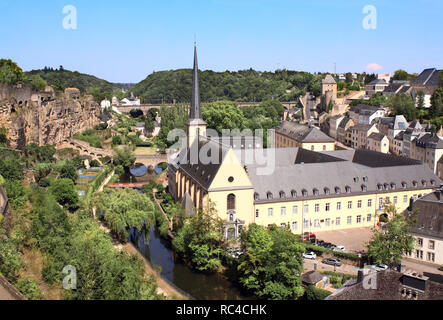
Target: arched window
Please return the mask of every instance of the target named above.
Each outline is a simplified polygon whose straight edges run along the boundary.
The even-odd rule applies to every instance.
[[[362,184],[361,187],[361,191],[363,192],[367,191],[367,186],[364,184]]]
[[[303,189],[302,192],[303,197],[309,196],[308,195],[308,193],[306,189]]]
[[[318,196],[319,194],[319,190],[315,188],[313,190],[313,195]]]
[[[402,183],[402,187],[405,188],[407,187],[407,184],[404,180]]]
[[[383,189],[383,185],[379,183],[380,184],[377,184],[378,191],[382,191]]]
[[[254,194],[254,198],[255,200],[259,200],[259,195],[256,191]]]
[[[389,184],[385,183],[384,185],[384,189],[387,190],[388,190],[389,186]]]
[[[414,180],[413,182],[413,186],[416,187],[417,187],[418,183],[418,182]]]
[[[431,179],[430,181],[432,186],[435,186],[436,184],[435,180]]]
[[[339,187],[335,187],[335,192],[336,194],[340,194],[341,193],[341,189]]]
[[[346,186],[345,189],[346,193],[350,193],[351,191],[351,187],[350,186]]]
[[[235,202],[236,198],[234,194],[229,194],[227,198],[227,209],[230,210],[235,210],[236,205]]]
[[[295,190],[291,190],[291,195],[293,198],[297,197],[297,192]]]
[[[392,182],[391,185],[391,189],[394,190],[396,189],[396,184]]]
[[[427,183],[426,180],[423,180],[421,181],[423,186],[426,186]]]
[[[329,195],[330,193],[330,192],[329,188],[325,187],[324,190],[325,195]]]
[[[271,192],[267,192],[267,199],[273,199],[273,196]]]
[[[279,195],[281,199],[285,198],[285,192],[284,191],[280,191],[279,194]]]

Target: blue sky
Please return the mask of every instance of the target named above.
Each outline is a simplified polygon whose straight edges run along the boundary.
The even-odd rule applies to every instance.
[[[333,71],[335,61],[339,72],[353,71],[357,72],[368,71],[367,66],[372,63],[382,67],[375,72],[390,73],[400,68],[414,73],[428,67],[443,68],[443,0],[341,0],[331,1],[315,0],[307,1],[285,0],[130,0],[126,1],[104,0],[0,0],[0,57],[13,59],[25,70],[62,65],[67,69],[88,73],[113,82],[138,82],[154,71],[192,67],[193,42],[196,35],[198,45],[200,69],[220,71],[252,68],[259,70],[287,69],[313,72]],[[74,5],[77,10],[77,30],[67,30],[63,29],[63,8],[67,5]],[[362,12],[365,5],[373,5],[377,10],[377,29],[365,30],[361,24],[366,15]]]

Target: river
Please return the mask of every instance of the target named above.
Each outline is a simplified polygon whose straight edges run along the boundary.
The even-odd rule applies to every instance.
[[[182,263],[174,260],[174,254],[172,250],[168,248],[166,241],[160,237],[157,228],[152,228],[150,232],[149,241],[149,246],[145,242],[144,237],[140,236],[140,233],[132,230],[130,237],[131,241],[153,266],[157,265],[161,267],[161,273],[162,277],[175,286],[189,295],[198,300],[238,300],[253,299],[253,297],[248,297],[242,294],[238,288],[234,286],[227,280],[218,274],[205,274],[194,271]]]

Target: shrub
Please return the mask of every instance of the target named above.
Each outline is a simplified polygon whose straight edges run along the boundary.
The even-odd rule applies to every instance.
[[[332,293],[328,291],[318,288],[317,288],[314,286],[308,286],[303,297],[306,300],[323,300]]]
[[[30,300],[40,300],[44,297],[43,296],[40,290],[38,282],[34,280],[27,278],[23,278],[19,279],[16,286],[19,291],[27,298]]]

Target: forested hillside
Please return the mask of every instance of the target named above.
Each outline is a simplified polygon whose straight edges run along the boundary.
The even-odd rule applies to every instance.
[[[313,75],[309,73],[284,70],[278,70],[275,72],[261,72],[250,69],[236,72],[224,71],[226,72],[203,71],[199,71],[201,99],[204,102],[209,102],[221,100],[240,101],[263,101],[273,99],[277,99],[281,101],[290,101],[295,99],[304,94],[307,90],[311,91],[316,95],[320,95],[321,91],[321,75]],[[171,103],[174,99],[177,103],[184,102],[189,102],[191,98],[192,78],[192,69],[180,69],[176,70],[155,72],[133,87],[132,90],[136,96],[140,97],[143,103]]]
[[[91,75],[85,74],[75,71],[65,70],[61,65],[59,69],[55,69],[46,67],[43,69],[26,72],[27,75],[38,75],[56,90],[64,90],[65,88],[72,87],[78,88],[83,94],[91,94],[95,96],[96,101],[100,101],[106,97],[109,99],[114,95],[121,95],[122,93],[117,85]]]

